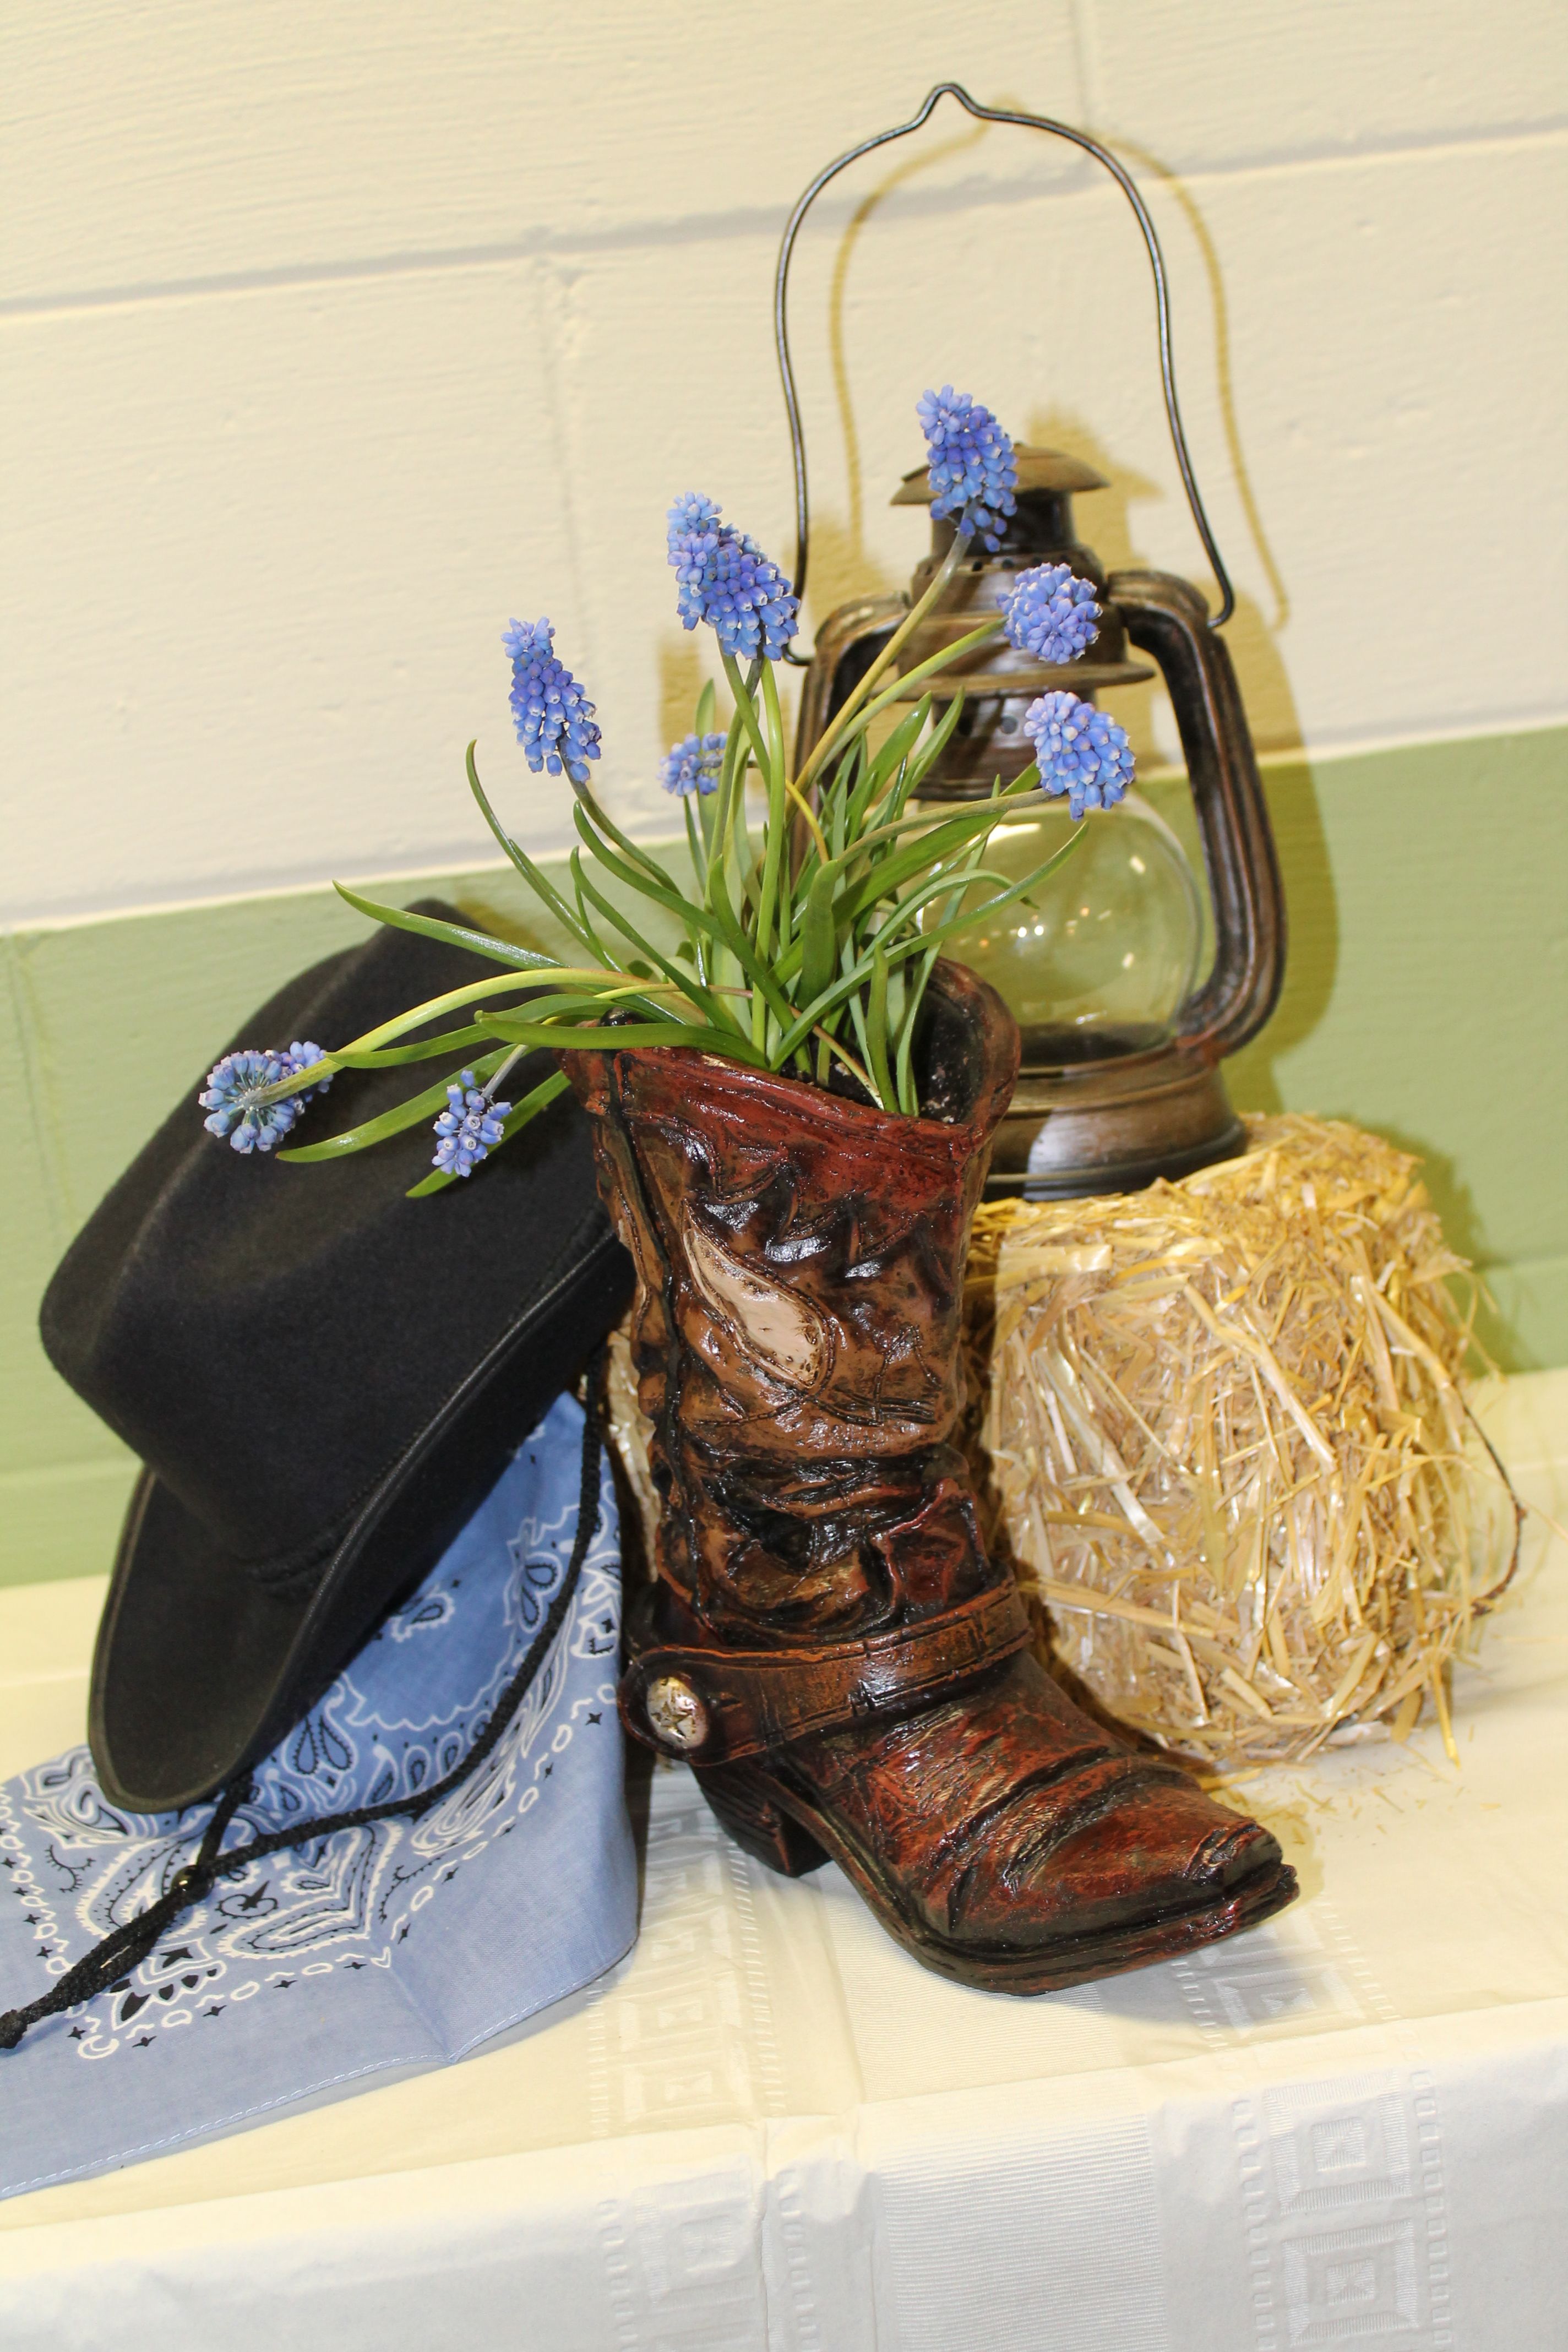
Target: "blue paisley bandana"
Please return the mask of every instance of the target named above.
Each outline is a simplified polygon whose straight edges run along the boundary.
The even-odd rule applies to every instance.
[[[34,2027],[17,2050],[0,2054],[0,2195],[14,2194],[153,2154],[371,2074],[448,2062],[591,1980],[623,1956],[636,1935],[636,1868],[625,1805],[615,1688],[620,1601],[618,1528],[608,1461],[601,1470],[601,1520],[564,1623],[510,1726],[475,1776],[419,1821],[388,1820],[273,1853],[216,1886],[115,1989]],[[416,1791],[459,1763],[541,1625],[566,1568],[575,1536],[584,1415],[576,1402],[560,1398],[418,1591],[380,1626],[310,1713],[262,1764],[225,1846],[311,1818]],[[84,1746],[0,1785],[0,2010],[32,2000],[107,1932],[156,1899],[195,1852],[212,1806],[165,1815],[132,1814],[103,1797]]]

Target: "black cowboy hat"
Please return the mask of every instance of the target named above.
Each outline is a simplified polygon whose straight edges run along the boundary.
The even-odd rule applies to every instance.
[[[44,1343],[58,1370],[145,1462],[122,1534],[93,1663],[89,1733],[101,1786],[116,1802],[162,1811],[194,1802],[268,1751],[317,1696],[388,1607],[428,1571],[553,1397],[572,1381],[630,1297],[631,1267],[597,1199],[588,1121],[566,1094],[466,1179],[419,1201],[405,1196],[431,1165],[432,1130],[424,1123],[363,1154],[302,1167],[236,1152],[204,1130],[195,1086],[106,1197],[56,1271],[40,1311]],[[497,969],[448,944],[390,929],[299,975],[245,1024],[237,1045],[342,1045],[393,1014]],[[289,1140],[300,1145],[377,1117],[431,1082],[440,1062],[338,1076]],[[553,1066],[539,1055],[511,1072],[506,1093],[515,1101]],[[418,911],[461,920],[433,900]]]

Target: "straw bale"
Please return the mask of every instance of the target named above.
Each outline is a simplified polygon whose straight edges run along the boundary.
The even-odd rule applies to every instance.
[[[1292,1115],[1250,1119],[1245,1154],[1133,1196],[985,1204],[977,1214],[966,1280],[965,1341],[971,1374],[968,1432],[993,1546],[1010,1559],[1060,1670],[1129,1727],[1214,1768],[1308,1756],[1326,1741],[1405,1736],[1429,1703],[1452,1751],[1447,1676],[1517,1557],[1517,1512],[1504,1475],[1468,1411],[1463,1370],[1468,1337],[1448,1282],[1468,1269],[1447,1247],[1414,1159],[1351,1125]]]

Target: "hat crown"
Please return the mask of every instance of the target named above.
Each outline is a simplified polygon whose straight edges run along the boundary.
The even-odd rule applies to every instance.
[[[65,1379],[131,1445],[237,1567],[270,1580],[309,1578],[382,1480],[462,1391],[559,1271],[575,1264],[601,1224],[585,1120],[563,1097],[471,1179],[419,1202],[405,1196],[430,1167],[429,1129],[423,1124],[361,1156],[300,1168],[226,1149],[203,1129],[195,1085],[88,1221],[49,1285],[40,1317],[46,1349]],[[338,1046],[398,1011],[494,971],[482,959],[444,943],[391,929],[300,975],[249,1019],[228,1051],[308,1037]],[[435,1065],[342,1074],[311,1110],[311,1128],[333,1133],[391,1108],[442,1070]],[[453,908],[427,900],[418,910],[459,921]],[[545,1073],[541,1070],[518,1073],[514,1094]]]

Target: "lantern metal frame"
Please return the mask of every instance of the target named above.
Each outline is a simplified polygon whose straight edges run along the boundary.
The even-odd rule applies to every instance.
[[[1177,1011],[1169,1041],[1143,1051],[1103,1056],[1085,1039],[1064,1038],[1060,1059],[1026,1064],[994,1145],[988,1190],[1053,1197],[1137,1189],[1159,1177],[1176,1177],[1242,1149],[1245,1139],[1217,1066],[1266,1023],[1282,987],[1286,938],[1284,898],[1271,830],[1237,684],[1221,629],[1236,610],[1235,594],[1199,491],[1180,413],[1174,373],[1168,274],[1157,233],[1140,192],[1121,162],[1084,131],[1041,115],[984,106],[958,83],[940,83],[909,121],[860,142],[816,174],[791,212],[782,236],[774,281],[774,331],[795,463],[797,596],[805,589],[811,529],[805,448],[788,333],[788,274],[799,230],[816,196],[852,163],[921,129],[945,96],[978,121],[1037,131],[1065,140],[1096,160],[1121,188],[1141,229],[1153,279],[1162,386],[1171,437],[1192,518],[1222,594],[1216,613],[1185,579],[1139,567],[1108,575],[1071,535],[1070,490],[1100,485],[1100,477],[1055,453],[1019,448],[1018,515],[1006,526],[998,569],[1067,557],[1100,588],[1115,676],[1148,676],[1120,660],[1123,640],[1157,662],[1175,712],[1215,927],[1214,964]],[[910,604],[902,595],[857,598],[825,620],[806,668],[798,740],[802,756]],[[952,681],[977,698],[1038,690],[1003,650],[994,659],[982,653]],[[912,503],[925,496],[910,476],[894,503]],[[962,798],[984,788],[971,780],[951,787]]]
[[[983,105],[960,83],[947,81],[934,86],[914,115],[907,121],[864,139],[817,173],[797,200],[783,232],[775,271],[773,306],[774,336],[791,439],[795,490],[796,556],[792,589],[797,599],[804,597],[809,551],[809,501],[804,433],[790,347],[787,311],[790,267],[799,232],[818,194],[842,172],[865,156],[922,128],[943,97],[951,97],[976,121],[1035,130],[1067,141],[1092,157],[1112,176],[1131,207],[1145,245],[1153,280],[1163,394],[1174,453],[1192,517],[1221,592],[1221,606],[1207,625],[1217,631],[1235,612],[1235,593],[1205,509],[1182,422],[1175,380],[1168,276],[1158,235],[1142,196],[1124,166],[1110,150],[1081,130],[1051,118]],[[809,658],[786,648],[785,660],[806,667]]]

